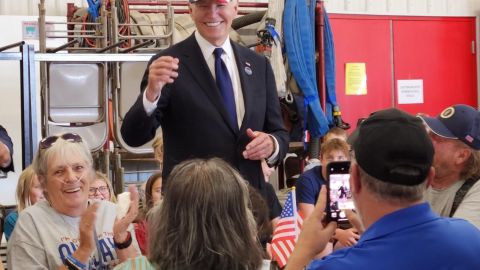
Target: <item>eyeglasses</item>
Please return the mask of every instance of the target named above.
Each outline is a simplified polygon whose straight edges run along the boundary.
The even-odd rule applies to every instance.
[[[102,186],[97,188],[93,187],[89,188],[89,191],[90,195],[94,195],[97,191],[102,194],[105,194],[109,192],[109,188],[106,186]]]
[[[65,133],[60,136],[50,136],[45,138],[40,141],[39,146],[40,149],[47,149],[51,147],[58,139],[59,138],[61,138],[66,141],[72,142],[79,143],[83,141],[79,134],[73,133]]]

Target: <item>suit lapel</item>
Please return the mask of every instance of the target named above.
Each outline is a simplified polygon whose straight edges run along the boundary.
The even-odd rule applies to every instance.
[[[214,105],[218,110],[222,116],[224,120],[231,130],[235,133],[237,132],[238,128],[234,128],[230,123],[228,114],[220,94],[219,90],[204,58],[200,48],[193,33],[186,41],[183,53],[185,57],[183,60],[185,64],[184,66],[188,69],[200,87],[201,90],[207,95]]]
[[[252,68],[248,60],[245,55],[241,54],[238,46],[242,46],[232,41],[231,43],[235,55],[241,87],[244,99],[245,113],[242,123],[240,127],[240,134],[244,133],[248,126],[247,127],[248,120],[251,116],[252,111],[251,106],[253,106],[253,99],[252,94],[254,81],[252,78]]]

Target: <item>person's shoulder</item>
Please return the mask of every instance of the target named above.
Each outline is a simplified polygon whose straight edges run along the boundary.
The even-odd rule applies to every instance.
[[[45,213],[50,211],[50,209],[52,209],[48,201],[40,201],[35,204],[27,207],[20,213],[19,212],[19,217],[23,215],[44,215]]]
[[[243,56],[247,56],[251,59],[259,61],[265,61],[266,57],[264,55],[260,54],[255,51],[240,44],[231,40],[231,44],[234,49],[238,51],[237,52],[243,55]]]
[[[323,177],[321,175],[321,166],[316,166],[306,171],[302,174],[300,178],[317,179],[319,179],[323,181]]]
[[[470,193],[480,193],[480,179],[478,179],[473,181],[476,181],[471,187],[467,193],[467,194]]]
[[[470,235],[474,238],[478,240],[479,240],[479,246],[480,244],[480,230],[467,220],[458,218],[440,218],[439,220],[440,228],[447,232],[448,231],[449,233],[447,234],[454,236],[455,240],[458,237],[453,235],[457,234]]]
[[[18,217],[18,213],[17,211],[13,211],[11,212],[7,215],[5,219],[5,223],[8,224],[8,223],[13,224],[17,221]]]
[[[314,259],[306,269],[311,270],[319,270],[326,269],[330,270],[345,269],[364,269],[362,268],[358,268],[360,261],[355,261],[350,254],[354,249],[348,247],[346,248],[340,249],[325,257],[321,259]],[[362,258],[357,256],[352,256],[356,258]]]
[[[140,270],[153,270],[155,269],[145,256],[138,256],[134,258],[129,258],[120,264],[115,267],[114,270],[121,270],[125,269],[131,270],[129,269]]]
[[[317,169],[317,167],[315,167],[311,169],[304,172],[299,178],[296,183],[296,187],[299,188],[305,188],[311,191],[314,191],[318,189],[324,182],[321,178],[320,173]]]
[[[190,36],[189,38],[188,38],[177,43],[165,49],[160,51],[154,55],[152,57],[150,61],[152,61],[162,56],[168,56],[179,57],[179,56],[184,49],[190,45],[192,41]]]

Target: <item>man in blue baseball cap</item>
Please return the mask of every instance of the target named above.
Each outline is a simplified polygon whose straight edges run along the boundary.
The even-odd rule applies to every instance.
[[[424,121],[435,149],[434,161],[433,165],[435,169],[435,176],[425,193],[425,198],[431,205],[434,211],[443,216],[462,218],[468,220],[478,228],[480,228],[480,181],[477,181],[480,177],[480,112],[476,109],[468,105],[458,104],[449,107],[445,109],[436,117],[418,116]]]

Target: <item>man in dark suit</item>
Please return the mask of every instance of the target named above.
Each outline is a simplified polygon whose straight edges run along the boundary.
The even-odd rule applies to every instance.
[[[141,84],[141,93],[136,102],[126,115],[121,130],[125,142],[132,146],[140,146],[154,137],[156,129],[161,125],[164,138],[164,181],[175,165],[189,158],[204,158],[216,156],[222,158],[237,168],[251,185],[263,192],[265,187],[260,161],[265,158],[271,167],[282,160],[288,147],[288,135],[282,121],[273,72],[267,59],[229,40],[229,30],[238,10],[238,0],[190,0],[189,10],[198,30],[187,39],[171,47],[152,57]],[[227,68],[234,99],[233,113],[231,103],[225,102],[223,89],[219,83],[219,78],[225,77],[217,69],[219,56]],[[213,53],[222,48],[220,56]]]
[[[6,130],[3,126],[0,125],[0,170],[4,172],[14,171],[13,160],[12,162],[13,148],[13,144],[11,139]]]

